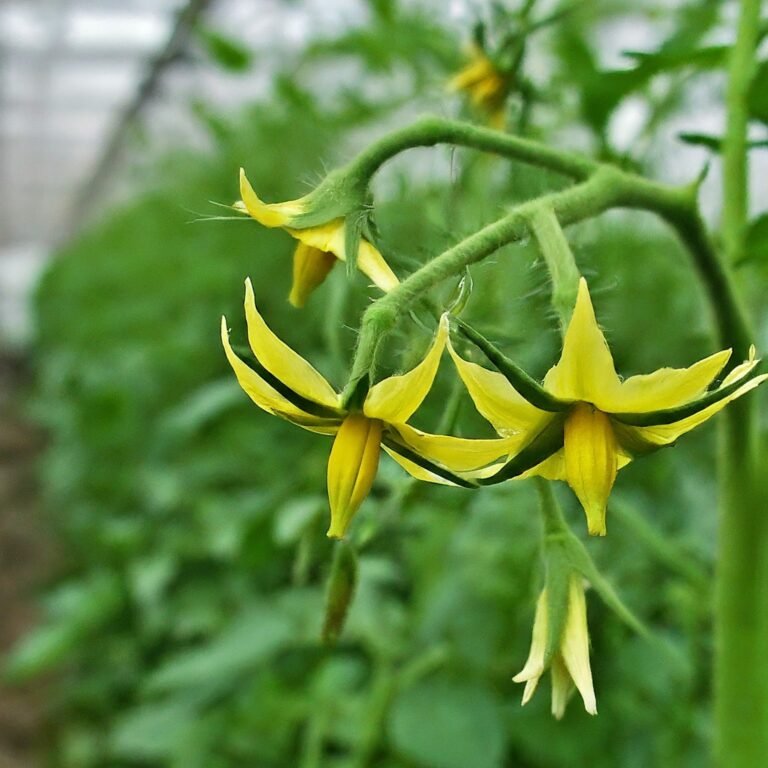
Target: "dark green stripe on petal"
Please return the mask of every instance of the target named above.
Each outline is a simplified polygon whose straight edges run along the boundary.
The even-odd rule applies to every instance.
[[[543,462],[563,447],[564,443],[564,418],[554,418],[527,446],[512,458],[493,476],[477,480],[480,485],[493,485],[519,476]]]
[[[696,400],[678,407],[650,412],[638,413],[608,413],[612,420],[629,426],[648,427],[672,424],[694,415],[734,393],[738,389],[760,373],[756,369],[749,377],[740,378],[730,384],[711,391]]]
[[[451,322],[463,335],[483,352],[488,359],[510,383],[518,393],[534,406],[542,410],[550,412],[561,412],[567,410],[571,404],[561,401],[553,396],[519,366],[500,352],[494,345],[473,328],[460,319],[452,316]]]
[[[453,473],[449,470],[439,465],[434,463],[400,442],[392,438],[391,433],[382,438],[382,443],[388,448],[403,458],[440,477],[458,486],[472,489],[477,488],[477,484],[461,477]]]
[[[343,414],[304,397],[298,394],[261,365],[248,348],[237,345],[232,348],[238,356],[261,378],[287,400],[295,406],[311,416],[338,421]]]

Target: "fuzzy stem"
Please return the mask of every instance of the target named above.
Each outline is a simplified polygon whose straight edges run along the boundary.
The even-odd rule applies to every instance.
[[[588,158],[532,141],[468,123],[450,120],[435,116],[427,116],[418,120],[412,125],[394,132],[377,141],[357,156],[345,169],[346,173],[358,179],[369,180],[384,163],[398,154],[410,148],[434,146],[438,144],[449,144],[477,149],[546,168],[576,180],[584,180],[598,168],[598,164]]]
[[[768,599],[768,489],[758,470],[757,451],[757,423],[754,398],[746,398],[736,403],[726,412],[721,435],[721,472],[722,484],[715,606],[715,705],[717,765],[723,768],[748,768],[765,763],[768,752],[768,621],[765,616]],[[726,130],[723,146],[723,211],[722,233],[728,264],[737,264],[743,258],[748,210],[747,126],[748,121],[747,94],[754,72],[760,10],[760,0],[742,0],[738,30],[729,65]]]
[[[551,303],[559,318],[561,333],[564,335],[569,323],[577,299],[580,275],[571,249],[556,216],[551,208],[539,207],[530,218],[530,225],[548,269],[552,283]]]

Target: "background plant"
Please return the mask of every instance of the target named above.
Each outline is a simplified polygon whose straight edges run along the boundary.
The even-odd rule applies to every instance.
[[[221,313],[237,324],[243,276],[249,275],[269,301],[261,307],[277,331],[341,386],[345,381],[364,299],[361,278],[349,285],[341,269],[299,315],[287,303],[289,238],[247,222],[188,222],[213,199],[229,203],[236,195],[236,169],[242,163],[272,201],[296,197],[327,168],[346,161],[390,124],[403,124],[420,109],[456,110],[457,99],[443,93],[444,80],[461,64],[460,37],[411,7],[372,2],[370,25],[309,46],[297,68],[278,76],[272,97],[229,118],[199,104],[194,109],[211,134],[211,149],[157,158],[157,172],[136,198],[64,249],[39,288],[35,414],[51,436],[42,471],[51,524],[65,549],[65,563],[44,597],[48,619],[17,651],[9,666],[16,679],[57,668],[50,722],[50,763],[55,766],[424,766],[703,765],[711,735],[711,579],[715,547],[715,430],[625,470],[612,498],[610,549],[587,542],[590,551],[630,606],[653,629],[653,640],[634,636],[595,600],[589,602],[593,666],[602,715],[590,719],[573,706],[561,724],[549,720],[545,696],[522,709],[511,677],[525,658],[539,577],[534,493],[524,483],[481,493],[414,486],[387,460],[354,526],[362,548],[360,580],[347,628],[332,652],[318,643],[331,548],[324,537],[326,444],[254,411],[231,378],[216,336]],[[531,38],[521,67],[535,82],[526,133],[556,145],[582,144],[596,156],[654,176],[678,140],[669,131],[689,107],[695,83],[719,92],[733,34],[731,4],[689,3],[674,11],[610,2],[575,10]],[[616,213],[568,231],[577,259],[586,272],[621,370],[628,374],[692,361],[714,349],[702,290],[690,277],[685,256],[668,231],[641,214]],[[407,272],[500,215],[502,209],[562,184],[555,175],[467,152],[437,149],[391,164],[377,180],[377,224],[392,265]],[[542,375],[558,350],[557,326],[549,308],[548,281],[534,245],[510,245],[471,271],[476,288],[464,316],[535,374]],[[638,13],[659,15],[666,35],[619,70],[602,71],[600,61],[606,26]],[[738,274],[758,329],[765,329],[765,213],[750,224]],[[477,435],[487,428],[455,387],[447,364],[418,425],[433,429],[446,401],[456,402],[456,433]],[[318,71],[351,59],[371,87],[325,95],[317,87]],[[629,97],[644,104],[646,119],[637,142],[620,147],[610,123]],[[428,333],[406,325],[388,341],[389,360],[404,366],[417,361]],[[751,86],[748,103],[755,127],[767,117],[761,89]],[[722,136],[685,136],[717,156]],[[580,522],[581,511],[563,494],[568,520]],[[510,94],[510,115],[522,108],[522,94]],[[536,79],[537,56],[547,64],[547,76]]]

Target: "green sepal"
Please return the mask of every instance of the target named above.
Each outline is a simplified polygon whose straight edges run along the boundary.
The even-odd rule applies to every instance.
[[[609,608],[628,626],[636,632],[644,636],[648,636],[650,632],[640,619],[625,605],[610,583],[600,572],[582,542],[570,531],[558,534],[559,543],[573,570],[578,571],[590,584]]]
[[[477,483],[466,479],[435,463],[418,453],[404,443],[394,428],[390,427],[381,440],[383,444],[403,458],[444,479],[460,487],[474,490],[478,487]]]
[[[520,395],[537,408],[550,412],[561,412],[566,410],[570,407],[570,403],[563,402],[553,396],[514,362],[505,356],[489,341],[473,328],[459,318],[451,316],[451,321],[465,337],[481,350],[489,360],[510,383]]]
[[[655,452],[663,448],[671,447],[675,443],[660,444],[644,439],[636,427],[626,425],[616,421],[612,422],[613,431],[617,441],[625,451],[633,457],[644,456]]]
[[[452,316],[457,317],[462,313],[471,295],[474,286],[472,276],[468,267],[465,267],[464,272],[454,292],[454,294],[449,301],[447,311]]]
[[[665,409],[647,413],[608,413],[613,420],[630,426],[647,427],[671,424],[694,415],[727,397],[760,373],[757,367],[749,375],[730,384],[711,391],[694,401],[675,408]]]
[[[330,172],[314,190],[304,197],[305,211],[290,219],[290,228],[303,229],[323,225],[335,219],[344,218],[354,212],[365,208],[368,199],[367,182],[354,173],[343,167]]]
[[[344,391],[342,399],[342,407],[345,411],[362,412],[363,408],[364,402],[370,389],[371,382],[369,372],[366,372],[355,381],[350,381]]]
[[[327,587],[324,622],[322,630],[322,639],[324,643],[331,645],[335,644],[343,629],[356,586],[358,573],[358,565],[357,556],[353,546],[344,540],[339,540],[334,546],[334,555]]]
[[[530,443],[507,462],[497,473],[490,477],[477,479],[479,485],[493,485],[518,476],[538,465],[562,448],[564,443],[564,417],[555,417],[549,423]]]
[[[348,277],[354,276],[356,269],[357,261],[362,233],[362,226],[364,217],[359,210],[349,214],[345,217],[344,237],[344,248],[346,259],[346,272]]]

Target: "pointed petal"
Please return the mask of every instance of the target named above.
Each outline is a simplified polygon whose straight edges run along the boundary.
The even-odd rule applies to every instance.
[[[323,225],[302,229],[287,229],[289,233],[307,246],[332,254],[341,261],[346,261],[346,250],[345,245],[346,235],[344,218],[337,218]],[[382,290],[386,293],[397,285],[399,281],[377,249],[365,239],[361,239],[358,250],[357,267],[367,276]]]
[[[544,381],[545,387],[558,398],[565,400],[590,402],[601,408],[605,399],[610,401],[618,396],[620,385],[611,354],[603,334],[598,326],[586,281],[581,277],[577,301],[564,340],[563,349],[559,362],[547,374]]]
[[[574,685],[563,660],[559,654],[556,654],[552,661],[551,668],[552,693],[551,704],[551,713],[558,721],[564,716],[567,704],[574,690]]]
[[[222,316],[221,331],[221,338],[227,358],[235,373],[239,384],[257,406],[272,414],[280,416],[289,420],[314,420],[313,416],[304,412],[288,400],[263,379],[237,356],[234,352],[229,341],[226,319]]]
[[[371,418],[377,418],[389,423],[399,424],[408,420],[423,401],[430,389],[436,375],[447,336],[447,321],[442,319],[433,343],[422,361],[407,373],[390,377],[379,382],[370,389],[364,403],[364,413]]]
[[[533,433],[538,431],[552,415],[532,405],[515,390],[507,379],[500,373],[486,369],[474,363],[465,360],[456,352],[449,337],[447,343],[449,352],[461,378],[480,414],[489,421],[497,432],[502,435],[508,435],[520,432]]]
[[[370,491],[378,468],[381,441],[382,425],[378,420],[369,419],[359,414],[350,414],[343,422],[335,438],[328,463],[328,493],[331,512],[331,522],[327,535],[332,538],[343,538],[354,515]]]
[[[601,398],[601,409],[614,413],[641,413],[676,407],[691,401],[702,395],[732,355],[730,350],[723,350],[704,359],[685,369],[662,368],[650,374],[634,376],[622,382],[614,401],[607,397]]]
[[[386,293],[391,290],[399,284],[399,280],[384,259],[381,254],[371,243],[364,239],[361,239],[358,250],[357,267],[379,288]]]
[[[269,328],[257,310],[251,281],[247,278],[246,283],[245,310],[248,329],[249,343],[257,360],[271,373],[290,388],[307,399],[332,409],[338,409],[338,395],[324,378],[305,360],[275,335]]]
[[[337,260],[334,255],[299,242],[294,253],[293,264],[293,279],[289,299],[290,303],[297,308],[303,307],[311,294],[326,278]]]
[[[750,346],[748,359],[731,370],[725,378],[721,386],[725,387],[740,380],[750,373],[760,361],[756,359],[756,349],[754,345]]]
[[[539,679],[545,670],[544,662],[547,639],[547,596],[546,588],[541,592],[537,602],[534,619],[531,644],[529,655],[522,670],[512,678],[514,682],[526,682],[535,681],[531,687],[527,685],[523,695],[522,704],[526,704],[533,694]]]
[[[427,433],[405,424],[399,424],[394,430],[406,445],[416,452],[434,463],[440,464],[455,473],[462,473],[488,466],[493,462],[516,452],[520,448],[521,436],[515,436],[504,438],[480,439],[460,438],[451,436]]]
[[[564,455],[567,482],[576,494],[586,512],[589,534],[594,535],[606,535],[605,518],[607,501],[618,471],[618,446],[609,417],[589,404],[578,402],[565,421]]]
[[[568,611],[560,652],[567,669],[581,695],[586,711],[593,715],[597,714],[596,702],[591,671],[589,653],[589,644],[586,609],[586,605],[583,582],[580,576],[573,574],[571,578]]]
[[[303,212],[304,205],[302,200],[296,200],[274,204],[266,204],[257,196],[247,178],[243,169],[240,168],[240,191],[243,204],[249,215],[263,225],[269,227],[282,227],[289,223],[292,218]]]
[[[729,403],[756,388],[768,378],[768,374],[762,374],[751,379],[726,397],[706,407],[699,412],[673,423],[653,426],[637,427],[626,425],[625,428],[643,440],[659,446],[669,445],[674,442],[681,436],[703,423],[719,412]],[[727,379],[722,386],[727,386]],[[732,380],[729,384],[735,383]]]

